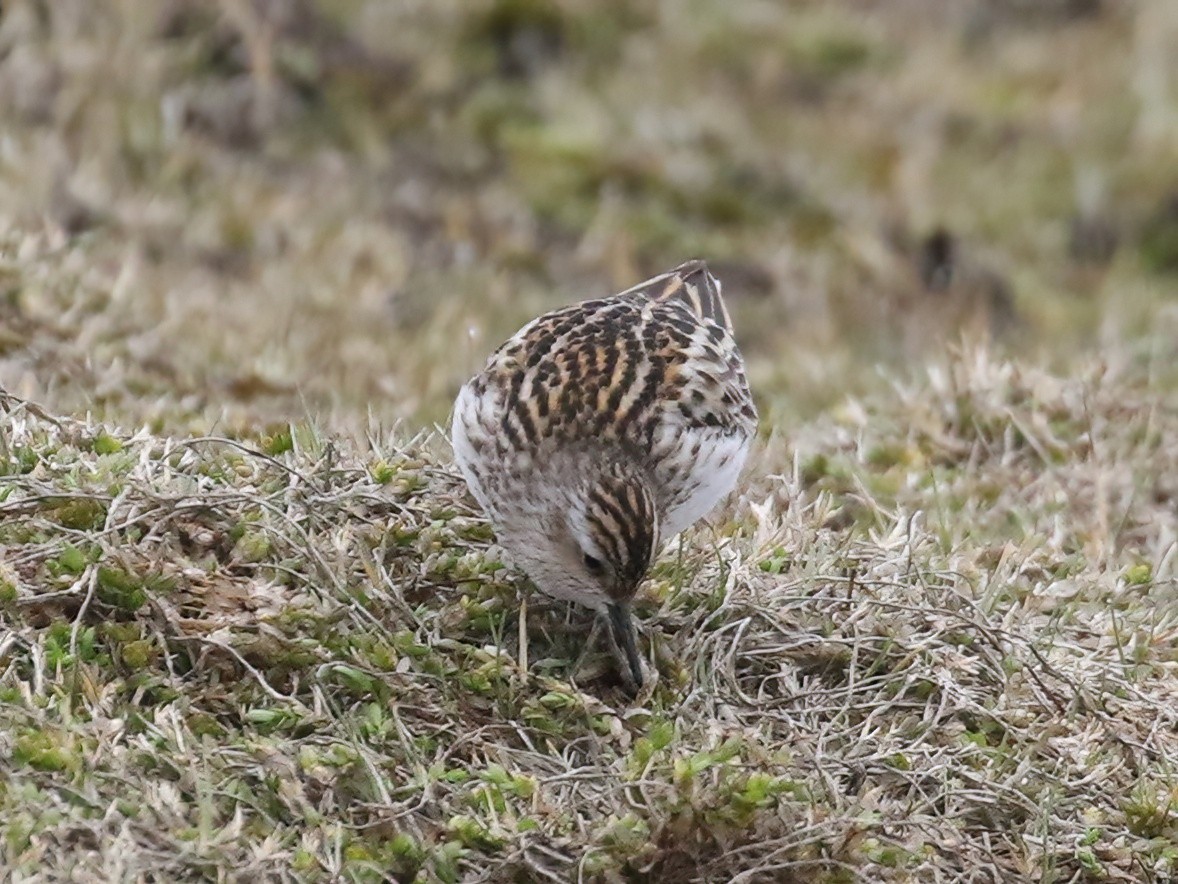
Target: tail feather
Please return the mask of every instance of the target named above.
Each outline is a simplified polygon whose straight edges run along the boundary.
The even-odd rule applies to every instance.
[[[709,272],[705,260],[695,259],[686,262],[672,270],[638,284],[621,294],[640,294],[655,301],[665,301],[678,300],[684,303],[701,319],[708,319],[731,332],[732,326],[729,315],[721,295],[721,283]]]

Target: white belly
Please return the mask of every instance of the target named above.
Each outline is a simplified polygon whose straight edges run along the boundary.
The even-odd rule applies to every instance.
[[[664,542],[687,528],[706,515],[733,490],[751,447],[751,437],[728,433],[709,428],[677,432],[667,430],[662,445],[656,440],[655,450],[663,453],[659,460],[668,465],[661,471],[666,478],[660,477],[666,490],[661,536]]]

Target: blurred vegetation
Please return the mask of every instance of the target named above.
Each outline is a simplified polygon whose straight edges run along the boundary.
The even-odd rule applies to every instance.
[[[871,365],[925,358],[961,337],[995,334],[1003,345],[1050,360],[1153,323],[1158,307],[1172,304],[1178,268],[1178,67],[1167,0],[1119,3],[1108,0],[907,0],[865,8],[862,3],[533,0],[406,2],[278,0],[20,0],[6,3],[0,34],[0,386],[64,408],[163,427],[245,429],[311,413],[337,429],[361,431],[369,419],[443,420],[457,386],[496,343],[541,309],[618,289],[694,255],[708,258],[726,285],[758,395],[772,416],[804,415],[874,381]]]

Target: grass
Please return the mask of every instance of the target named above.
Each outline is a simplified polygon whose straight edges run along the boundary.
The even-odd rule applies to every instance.
[[[1168,2],[1080,3],[729,4],[491,0],[421,4],[19,0],[0,14],[0,692],[0,866],[12,880],[463,880],[1164,881],[1178,875],[1178,485],[1178,324],[1173,299],[1178,158]],[[585,613],[542,598],[505,562],[451,464],[441,428],[458,385],[498,341],[540,310],[618,288],[698,254],[722,276],[764,422],[753,465],[727,508],[665,549],[636,607],[658,683],[636,700],[623,691]]]
[[[0,656],[3,859],[13,873],[187,877],[225,873],[317,879],[619,878],[974,878],[1143,880],[1172,873],[1178,860],[1178,694],[1178,585],[1174,571],[1175,391],[1153,369],[1173,358],[1163,353],[1067,379],[971,353],[940,366],[920,382],[845,408],[800,431],[794,469],[768,475],[784,453],[769,442],[762,466],[730,516],[687,537],[659,563],[639,605],[660,681],[635,704],[612,679],[602,651],[575,668],[585,617],[533,595],[522,627],[517,598],[527,587],[498,561],[487,530],[433,439],[379,439],[355,448],[295,426],[277,455],[228,439],[129,434],[44,414],[13,398],[4,403],[3,616],[9,627]]]

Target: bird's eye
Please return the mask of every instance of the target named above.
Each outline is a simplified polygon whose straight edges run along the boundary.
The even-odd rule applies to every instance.
[[[587,553],[583,554],[583,561],[586,567],[591,573],[596,574],[603,572],[604,568],[604,563],[599,559]]]

